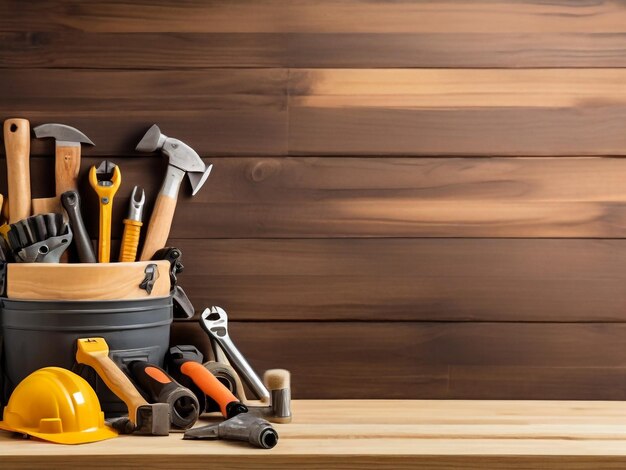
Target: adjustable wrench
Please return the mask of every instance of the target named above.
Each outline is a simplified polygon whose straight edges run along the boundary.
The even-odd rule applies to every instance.
[[[89,180],[90,184],[98,196],[100,209],[99,228],[98,259],[99,263],[108,263],[110,259],[111,222],[113,199],[121,183],[121,173],[118,166],[108,160],[104,160],[98,167],[92,166],[89,173]]]
[[[228,333],[228,318],[226,312],[220,307],[214,306],[205,309],[201,315],[200,323],[202,327],[212,340],[218,344],[225,354],[231,364],[257,398],[262,401],[268,401],[270,397],[270,393],[253,369],[232,341]]]

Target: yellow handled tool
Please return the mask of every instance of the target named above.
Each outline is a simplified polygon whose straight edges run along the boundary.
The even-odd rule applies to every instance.
[[[135,186],[131,195],[130,205],[128,218],[124,219],[124,228],[119,259],[120,262],[135,262],[140,237],[140,233],[142,225],[142,214],[145,201],[145,194],[144,190],[137,186]],[[140,189],[141,197],[137,201],[137,195]]]
[[[76,362],[92,367],[112,392],[125,403],[128,409],[129,419],[136,433],[155,435],[168,435],[170,422],[169,411],[169,405],[165,403],[148,404],[125,374],[109,356],[109,348],[104,338],[83,338],[77,340]]]
[[[98,167],[92,166],[90,170],[89,177],[90,184],[97,194],[99,199],[100,212],[99,227],[98,261],[102,263],[108,263],[110,259],[111,224],[112,214],[113,199],[121,183],[121,173],[118,166],[109,161],[105,160]]]

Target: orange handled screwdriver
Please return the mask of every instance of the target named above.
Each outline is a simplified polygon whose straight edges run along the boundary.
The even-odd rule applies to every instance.
[[[205,412],[206,410],[206,396],[217,403],[223,416],[228,419],[233,417],[239,414],[248,412],[248,408],[235,397],[232,392],[209,371],[201,363],[202,359],[202,355],[195,347],[189,346],[174,347],[170,349],[170,371],[182,382],[184,378],[192,382],[203,395],[199,399],[205,403]]]
[[[143,208],[145,201],[145,193],[143,189],[135,185],[131,195],[128,217],[123,222],[124,228],[119,258],[120,262],[135,262],[140,237],[140,233],[142,225],[142,218]],[[137,194],[141,191],[141,196],[137,200]]]

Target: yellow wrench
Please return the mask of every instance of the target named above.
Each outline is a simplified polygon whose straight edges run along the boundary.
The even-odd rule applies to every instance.
[[[102,263],[108,263],[110,259],[111,224],[113,199],[121,183],[121,173],[118,166],[109,161],[105,160],[98,167],[92,166],[89,173],[89,180],[90,184],[97,194],[99,199],[100,212],[99,227],[98,261]]]

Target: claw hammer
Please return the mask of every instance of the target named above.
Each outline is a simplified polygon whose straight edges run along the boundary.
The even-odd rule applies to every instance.
[[[157,250],[165,247],[169,234],[175,210],[179,190],[184,176],[188,175],[192,188],[192,196],[196,195],[203,185],[211,172],[212,165],[207,166],[196,152],[182,141],[163,135],[157,125],[153,125],[146,133],[140,142],[136,145],[136,150],[142,152],[153,152],[159,149],[168,159],[168,165],[166,175],[156,200],[155,205],[148,226],[146,237],[140,259],[143,261],[151,259]]]

